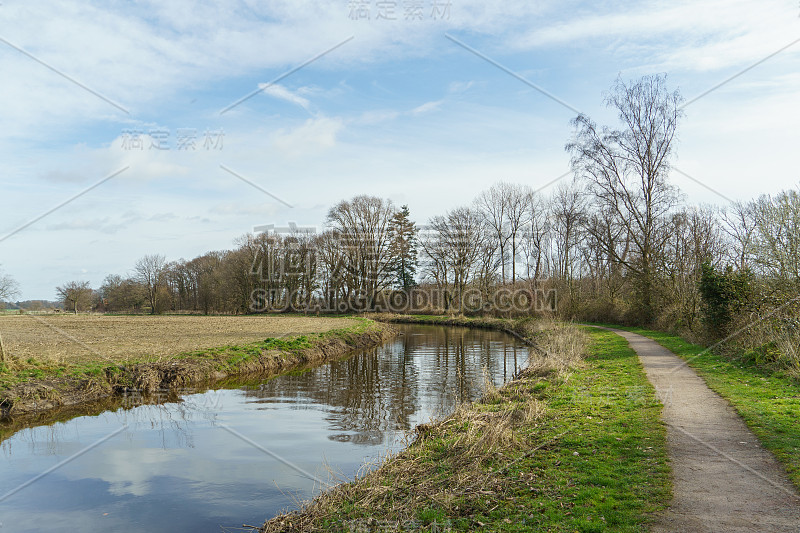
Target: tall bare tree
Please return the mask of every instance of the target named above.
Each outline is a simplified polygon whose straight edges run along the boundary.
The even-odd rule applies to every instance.
[[[584,199],[580,191],[573,185],[560,184],[552,196],[550,209],[554,238],[554,259],[555,273],[561,280],[571,280],[576,269],[575,265],[578,259],[577,248],[579,247],[586,216],[585,211]]]
[[[429,259],[428,273],[435,279],[446,310],[463,310],[463,296],[467,285],[480,274],[481,258],[486,255],[485,242],[487,234],[483,218],[476,210],[466,207],[460,207],[449,212],[445,215],[432,218],[429,225],[430,230],[423,242],[423,251]]]
[[[517,254],[521,233],[528,222],[528,218],[531,214],[527,204],[530,199],[531,191],[527,187],[519,185],[509,185],[506,189],[505,193],[506,215],[511,257],[511,283],[516,282],[516,272]]]
[[[507,216],[509,191],[510,187],[507,183],[499,182],[480,194],[475,201],[475,205],[485,222],[496,242],[501,262],[501,282],[506,283],[506,255],[508,242],[511,237],[509,229]]]
[[[728,259],[740,270],[753,267],[756,260],[756,243],[758,227],[756,220],[754,203],[748,202],[737,202],[721,210],[720,216],[722,223],[721,227],[731,245],[727,248]]]
[[[526,224],[522,233],[521,245],[525,256],[527,277],[532,280],[538,280],[542,278],[549,263],[548,258],[549,243],[551,236],[551,224],[549,218],[549,209],[546,201],[537,193],[529,191],[527,195],[526,208],[529,212],[525,218]]]
[[[757,261],[766,274],[780,281],[793,283],[800,287],[800,190],[787,190],[773,196],[763,195],[753,203],[753,210],[757,231],[756,252]]]
[[[162,293],[161,289],[165,281],[164,275],[166,271],[166,259],[164,255],[146,255],[136,262],[134,269],[136,279],[144,286],[151,309],[151,314],[159,313],[159,298]]]
[[[576,131],[571,141],[566,146],[575,175],[586,183],[597,209],[612,216],[614,224],[624,229],[625,236],[631,243],[632,254],[624,259],[618,253],[616,243],[606,243],[606,247],[635,277],[639,315],[642,322],[651,322],[654,317],[657,266],[656,256],[666,235],[664,229],[669,223],[668,213],[677,203],[678,195],[676,190],[667,180],[681,111],[680,106],[682,99],[678,91],[668,92],[665,75],[646,76],[628,84],[619,78],[605,99],[606,105],[617,110],[621,128],[598,127],[588,116],[581,114],[572,121]],[[607,235],[594,235],[600,241]]]
[[[360,293],[366,300],[365,305],[369,308],[373,307],[378,293],[392,284],[392,264],[390,251],[392,242],[390,223],[396,211],[392,201],[375,197],[362,195],[347,201],[343,201],[330,209],[327,219],[328,226],[337,237],[346,258],[344,271],[348,288],[354,295]]]

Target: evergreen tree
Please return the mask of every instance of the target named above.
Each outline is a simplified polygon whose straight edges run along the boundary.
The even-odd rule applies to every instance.
[[[389,227],[391,239],[390,253],[395,280],[394,284],[396,288],[407,291],[416,285],[415,277],[417,269],[417,229],[414,222],[410,220],[410,213],[407,205],[403,205],[392,217]]]

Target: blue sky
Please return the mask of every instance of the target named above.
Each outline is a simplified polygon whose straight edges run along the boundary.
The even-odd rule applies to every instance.
[[[53,298],[57,284],[85,279],[97,287],[108,273],[126,274],[141,255],[158,252],[173,260],[233,246],[234,239],[262,224],[321,226],[329,205],[357,194],[374,194],[409,206],[417,222],[469,202],[481,190],[502,179],[539,188],[569,170],[565,149],[576,108],[600,122],[613,123],[615,116],[602,106],[602,95],[619,75],[627,79],[662,72],[689,101],[778,51],[783,50],[686,107],[674,166],[725,197],[742,200],[798,184],[800,61],[800,31],[800,8],[796,1],[557,2],[450,0],[448,13],[432,17],[433,0],[422,1],[422,20],[405,18],[406,1],[393,2],[396,20],[376,19],[379,1],[51,2],[4,0],[0,8],[0,211],[0,269],[21,283],[22,299]],[[676,172],[672,176],[691,202],[723,204],[725,199]],[[125,146],[125,131],[167,131],[164,150]],[[224,108],[317,55],[321,57],[223,114]],[[449,39],[448,35],[555,96],[564,106]],[[122,168],[128,169],[9,237],[15,230]],[[178,130],[196,130],[195,150],[178,150]],[[370,19],[353,19],[356,3],[369,11]],[[207,129],[216,143],[222,130],[222,145],[203,147]],[[220,164],[259,186],[265,193],[222,169]]]

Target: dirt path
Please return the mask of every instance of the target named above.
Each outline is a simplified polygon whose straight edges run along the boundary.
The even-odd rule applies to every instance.
[[[674,496],[669,510],[663,514],[652,530],[658,532],[745,532],[762,531],[799,533],[800,529],[800,496],[788,480],[782,467],[769,452],[762,448],[757,439],[727,402],[715,393],[682,360],[654,341],[637,334],[610,329],[626,339],[639,356],[649,380],[654,386],[664,406],[662,417],[667,426],[667,442],[673,472]]]

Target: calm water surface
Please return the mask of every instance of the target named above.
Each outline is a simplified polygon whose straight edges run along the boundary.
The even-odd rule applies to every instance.
[[[140,406],[18,431],[0,444],[0,533],[35,531],[134,531],[138,532],[223,531],[247,525],[261,525],[265,519],[318,492],[320,484],[312,478],[330,481],[330,470],[351,479],[367,461],[404,447],[406,432],[434,417],[449,414],[458,403],[480,397],[486,374],[499,386],[527,361],[528,350],[514,338],[498,332],[429,326],[399,326],[403,335],[383,346],[331,364],[231,388],[184,395],[179,402]],[[19,486],[49,470],[53,470],[18,491]]]

